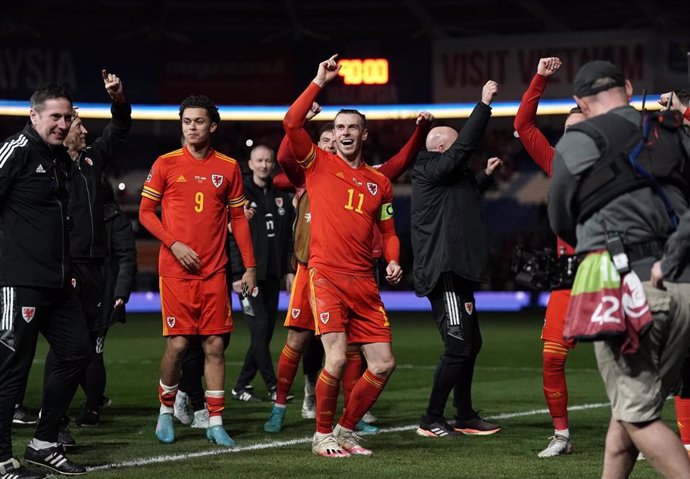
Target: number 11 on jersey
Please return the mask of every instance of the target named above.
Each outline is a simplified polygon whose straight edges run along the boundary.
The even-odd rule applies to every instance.
[[[353,202],[355,190],[352,188],[348,188],[348,201],[346,205],[344,205],[345,209],[354,211],[361,214],[363,213],[362,206],[363,206],[364,194],[362,193],[358,193],[358,201],[357,208],[353,207]]]

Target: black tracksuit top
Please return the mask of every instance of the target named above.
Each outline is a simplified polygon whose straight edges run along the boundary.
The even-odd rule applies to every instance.
[[[53,147],[44,142],[32,126],[28,124],[21,132],[10,137],[0,145],[0,285],[49,288],[60,288],[68,285],[70,278],[70,263],[68,229],[67,169],[71,160],[64,147]]]

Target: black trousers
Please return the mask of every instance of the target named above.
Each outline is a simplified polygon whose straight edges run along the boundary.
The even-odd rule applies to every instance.
[[[308,379],[311,384],[315,385],[322,367],[325,354],[322,342],[318,337],[314,336],[311,339],[302,356],[303,373]]]
[[[28,375],[33,361],[39,332],[46,338],[55,356],[54,366],[49,374],[45,377],[41,413],[34,437],[42,441],[56,442],[61,419],[74,395],[90,354],[90,344],[86,321],[76,292],[73,288],[59,289],[8,287],[3,289],[3,300],[2,309],[3,317],[13,318],[13,341],[0,341],[0,422],[0,462],[8,460],[12,455],[11,430],[15,404]]]
[[[241,370],[235,385],[235,390],[240,390],[252,382],[258,371],[260,373],[268,389],[274,388],[277,383],[269,346],[272,338],[276,323],[280,283],[279,278],[269,278],[258,282],[259,292],[256,297],[249,296],[243,304],[243,315],[247,322],[250,332],[250,344]]]
[[[91,347],[91,352],[88,363],[80,382],[86,397],[86,409],[93,411],[98,411],[105,391],[106,381],[106,373],[103,356],[105,336],[108,329],[98,331],[94,330],[103,312],[104,307],[112,308],[112,305],[103,305],[104,289],[104,267],[102,263],[88,262],[73,262],[73,276],[74,286],[87,322]],[[55,362],[54,352],[51,347],[47,355],[44,373],[47,377],[51,372]]]
[[[444,418],[445,405],[452,389],[454,391],[454,405],[457,409],[457,419],[469,419],[473,414],[471,391],[475,362],[482,345],[482,340],[475,305],[474,293],[475,283],[467,281],[450,272],[442,274],[435,288],[428,296],[443,343],[443,351],[436,368],[431,392],[425,418],[426,422],[433,422]]]

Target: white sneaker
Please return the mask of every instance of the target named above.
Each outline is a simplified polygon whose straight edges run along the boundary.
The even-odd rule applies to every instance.
[[[316,419],[316,399],[314,395],[306,395],[303,401],[301,414],[303,418],[308,419]]]
[[[313,438],[312,450],[314,454],[329,458],[343,458],[350,457],[350,453],[343,449],[334,438],[333,434],[324,434],[316,432]]]
[[[191,428],[201,428],[205,429],[209,428],[209,413],[207,409],[203,409],[194,412],[194,418],[192,423],[191,421]]]
[[[378,418],[369,411],[367,411],[363,416],[361,420],[369,424],[373,424],[377,422],[378,422]]]
[[[333,436],[339,445],[346,451],[352,455],[358,455],[369,456],[373,454],[373,451],[363,447],[358,442],[362,439],[354,431],[344,428],[337,424],[333,431]]]
[[[175,399],[174,406],[174,417],[178,419],[181,423],[188,426],[192,423],[192,419],[190,408],[188,402],[188,394],[178,391]]]
[[[557,434],[549,438],[551,439],[547,447],[537,455],[540,458],[553,457],[564,454],[569,454],[573,452],[573,447],[570,438]]]

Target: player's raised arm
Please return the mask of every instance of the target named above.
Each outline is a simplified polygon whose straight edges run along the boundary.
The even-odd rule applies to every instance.
[[[552,164],[554,149],[543,134],[537,127],[536,122],[538,103],[545,90],[549,77],[555,73],[561,66],[561,61],[558,57],[540,58],[537,68],[537,71],[523,96],[514,121],[514,127],[522,143],[530,156],[542,169],[550,177],[552,173]]]
[[[417,156],[419,152],[424,145],[425,139],[429,131],[434,118],[432,114],[423,110],[417,116],[415,129],[413,133],[401,150],[383,164],[375,166],[377,170],[386,176],[392,181],[394,181],[407,170]]]
[[[296,188],[304,187],[305,179],[304,172],[292,150],[291,144],[288,137],[284,135],[276,155],[276,159],[282,169],[284,174],[292,185]],[[274,185],[276,183],[274,177]]]
[[[304,167],[308,167],[313,158],[313,152],[314,146],[308,134],[304,128],[304,122],[321,88],[337,76],[340,66],[336,63],[337,53],[319,64],[317,74],[314,79],[306,89],[291,106],[287,112],[283,121],[284,128],[291,144],[292,150],[299,163]]]

